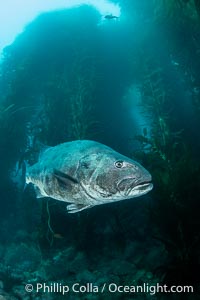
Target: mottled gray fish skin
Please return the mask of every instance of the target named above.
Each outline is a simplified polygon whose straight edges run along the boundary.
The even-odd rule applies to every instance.
[[[73,213],[98,205],[109,203],[141,196],[149,192],[153,187],[151,182],[152,178],[149,172],[137,162],[115,151],[109,147],[95,141],[83,140],[76,140],[78,141],[67,142],[47,149],[41,154],[37,163],[32,166],[27,168],[26,179],[26,184],[31,183],[34,185],[36,192],[38,198],[45,197],[50,197],[62,201],[73,203],[67,206],[68,212]]]

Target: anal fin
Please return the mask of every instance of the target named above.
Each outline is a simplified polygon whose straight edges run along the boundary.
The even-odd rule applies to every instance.
[[[81,211],[92,207],[94,205],[90,205],[76,204],[69,204],[71,205],[67,205],[68,214],[69,213],[76,213]]]

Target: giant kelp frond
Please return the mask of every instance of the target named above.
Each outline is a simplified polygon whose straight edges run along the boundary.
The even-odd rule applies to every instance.
[[[190,19],[197,20],[200,9],[199,11],[199,7],[200,8],[199,0],[154,0],[154,13],[157,19],[161,21],[163,17],[164,18],[170,19],[176,22],[181,23],[185,21],[184,19],[185,17]]]
[[[169,285],[174,284],[193,283],[197,288],[197,282],[195,277],[199,276],[199,261],[198,257],[200,249],[200,225],[198,213],[199,207],[199,199],[200,161],[194,159],[188,143],[184,138],[184,130],[175,126],[173,114],[176,110],[172,95],[169,89],[164,76],[164,72],[160,66],[155,63],[154,59],[150,58],[144,61],[143,70],[144,77],[143,78],[141,106],[145,115],[148,115],[151,122],[149,128],[143,130],[143,134],[137,137],[141,145],[140,158],[144,160],[146,165],[151,171],[154,183],[154,188],[152,195],[154,203],[150,210],[150,214],[151,222],[155,225],[154,230],[154,238],[164,245],[168,258],[168,260],[165,265],[160,266],[161,280]]]
[[[12,104],[5,107],[4,105],[2,105],[0,107],[0,122],[2,122],[6,117],[7,116],[12,112],[13,111],[11,111],[14,106],[14,104]]]

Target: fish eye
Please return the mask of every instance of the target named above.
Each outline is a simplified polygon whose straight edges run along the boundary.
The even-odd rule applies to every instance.
[[[116,160],[115,165],[117,168],[122,168],[124,164],[123,161],[117,161]]]

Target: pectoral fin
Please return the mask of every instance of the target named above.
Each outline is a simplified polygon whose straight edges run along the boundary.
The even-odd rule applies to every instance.
[[[34,189],[36,194],[36,198],[42,198],[46,197],[46,196],[42,194],[40,189],[38,188],[40,187],[34,186]]]
[[[85,209],[91,208],[93,206],[91,205],[75,204],[71,204],[67,206],[68,213],[76,213],[81,211]]]
[[[54,169],[53,173],[57,180],[58,180],[59,184],[63,185],[61,186],[65,185],[66,186],[70,184],[77,184],[79,183],[78,180],[70,175],[69,175],[58,170]]]

